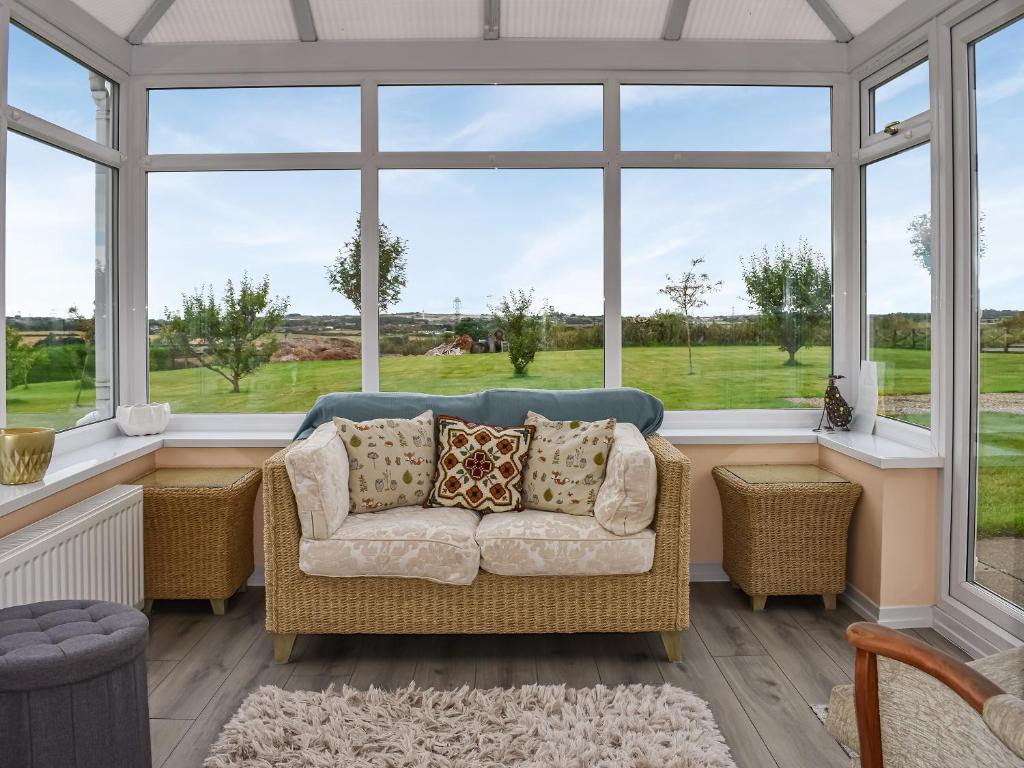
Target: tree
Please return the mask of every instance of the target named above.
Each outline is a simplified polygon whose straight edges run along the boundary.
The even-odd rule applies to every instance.
[[[1010,350],[1010,346],[1019,343],[1024,337],[1024,312],[1016,312],[1015,314],[1009,315],[1002,318],[998,321],[997,325],[1002,332],[1002,341],[1003,351],[1008,353]]]
[[[541,302],[537,309],[533,309],[534,297],[534,288],[526,292],[521,289],[512,291],[500,301],[496,307],[490,307],[497,327],[502,331],[509,346],[509,357],[517,375],[525,375],[529,364],[533,362],[536,353],[540,348],[543,338],[544,318],[554,311],[546,302]]]
[[[165,310],[166,322],[161,331],[161,337],[173,351],[196,358],[202,366],[218,374],[230,383],[234,393],[240,392],[239,382],[269,360],[278,344],[272,333],[281,324],[289,304],[288,299],[270,298],[270,279],[266,276],[256,285],[245,272],[236,288],[231,280],[227,281],[220,303],[215,299],[212,286],[202,287],[191,294],[182,294],[182,309],[180,314]]]
[[[6,356],[6,386],[8,390],[21,386],[27,387],[29,374],[39,358],[39,353],[23,341],[22,335],[9,325],[7,325],[5,350]]]
[[[748,303],[760,313],[761,319],[779,345],[789,356],[784,365],[798,365],[795,355],[798,350],[810,343],[818,326],[830,319],[832,299],[829,266],[824,257],[801,238],[796,249],[790,249],[783,243],[779,243],[771,254],[766,246],[742,263],[742,275],[746,287]]]
[[[378,228],[379,238],[379,311],[383,312],[397,303],[406,284],[407,241],[391,233],[386,224],[380,223]],[[355,307],[357,311],[361,311],[361,217],[357,217],[353,236],[338,252],[333,264],[327,267],[327,277],[332,290],[345,296]]]
[[[74,404],[76,406],[81,406],[81,397],[83,389],[91,383],[88,373],[89,349],[95,347],[95,318],[88,318],[81,314],[76,305],[68,308],[68,314],[71,319],[71,327],[82,334],[85,342],[85,347],[82,354],[81,366]]]
[[[933,238],[931,217],[929,213],[924,213],[913,217],[907,226],[907,230],[910,234],[910,241],[913,257],[931,276],[932,270],[932,252]],[[978,222],[978,258],[985,256],[987,245],[985,239],[985,213],[980,212]]]
[[[697,272],[697,268],[706,261],[702,257],[691,260],[690,268],[683,273],[678,283],[673,283],[671,275],[666,275],[667,285],[659,291],[668,296],[678,307],[684,320],[688,352],[689,374],[694,375],[692,354],[691,325],[694,311],[707,306],[707,298],[721,289],[722,280],[712,282],[707,272]]]

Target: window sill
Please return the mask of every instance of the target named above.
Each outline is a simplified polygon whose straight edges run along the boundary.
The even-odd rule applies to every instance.
[[[287,429],[242,430],[225,428],[216,430],[172,429],[162,435],[130,437],[109,433],[88,445],[67,444],[63,451],[59,444],[44,480],[34,484],[15,486],[0,486],[0,518],[114,468],[163,448],[279,448],[290,444],[295,428],[289,424]],[[816,443],[880,469],[908,469],[941,468],[944,462],[942,456],[883,437],[853,433],[815,433],[809,427],[774,428],[664,428],[658,433],[678,446],[709,444],[728,445]]]
[[[127,437],[119,434],[102,438],[88,445],[61,450],[59,443],[44,479],[37,483],[13,486],[0,485],[0,518],[105,472],[163,448],[207,447],[212,448],[283,447],[290,443],[295,431],[211,431],[179,430],[151,436]]]
[[[796,427],[792,428],[710,429],[662,429],[658,433],[677,446],[710,444],[729,445],[815,443],[873,466],[883,469],[923,469],[940,468],[944,466],[943,457],[931,451],[909,445],[881,436],[850,432],[817,433],[808,428]]]

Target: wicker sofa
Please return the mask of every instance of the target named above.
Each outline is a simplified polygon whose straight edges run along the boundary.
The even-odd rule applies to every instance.
[[[614,576],[501,576],[481,571],[470,586],[439,584],[419,579],[375,577],[337,578],[306,575],[299,567],[300,526],[297,507],[284,460],[287,448],[266,460],[263,472],[267,630],[274,635],[275,657],[278,663],[288,663],[297,634],[423,634],[626,632],[660,631],[669,660],[682,658],[682,632],[689,624],[690,460],[656,434],[646,439],[655,459],[658,477],[653,568],[642,574]]]

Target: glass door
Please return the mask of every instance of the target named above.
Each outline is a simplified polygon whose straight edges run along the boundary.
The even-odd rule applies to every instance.
[[[1024,204],[1024,18],[1007,16],[1008,6],[1022,14],[1021,4],[999,4],[957,27],[955,109],[958,131],[958,221],[961,231],[955,283],[963,300],[957,302],[957,361],[968,358],[970,366],[959,366],[954,409],[954,457],[957,462],[952,537],[951,593],[1018,636],[1024,626],[1024,238],[1020,229]]]

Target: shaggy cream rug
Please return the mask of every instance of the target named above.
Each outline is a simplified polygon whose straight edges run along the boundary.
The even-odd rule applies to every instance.
[[[671,686],[629,686],[568,689],[563,686],[526,686],[514,689],[461,689],[449,691],[416,688],[415,684],[399,691],[359,690],[346,686],[339,690],[289,692],[265,685],[249,696],[224,730],[204,764],[208,768],[435,768],[540,768],[736,768],[707,704],[690,692]]]

